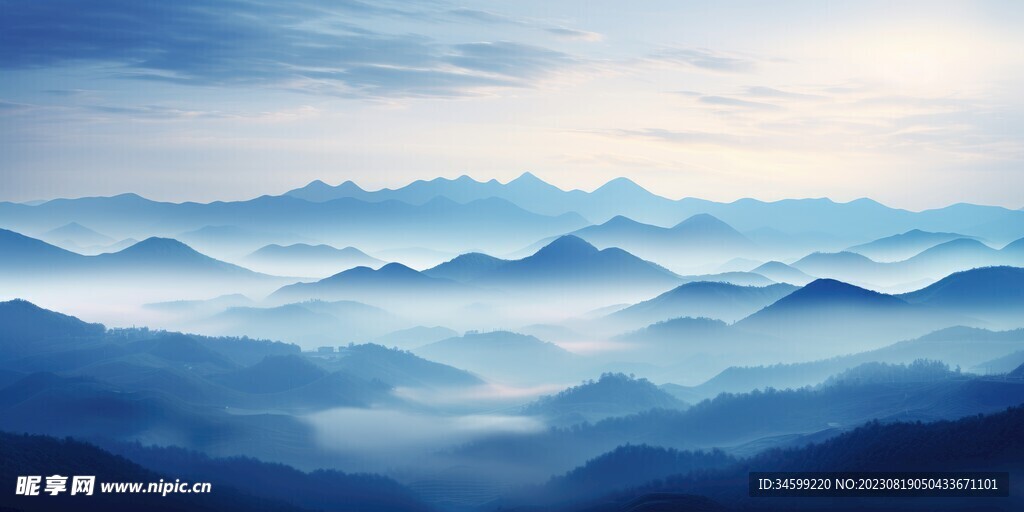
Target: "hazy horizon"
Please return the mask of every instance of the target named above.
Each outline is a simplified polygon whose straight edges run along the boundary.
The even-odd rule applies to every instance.
[[[273,6],[245,1],[204,7],[193,3],[141,6],[113,1],[97,4],[82,18],[58,1],[23,9],[12,3],[0,20],[0,167],[5,187],[0,199],[20,202],[59,197],[108,195],[129,191],[161,201],[235,200],[279,193],[317,179],[335,184],[350,179],[369,189],[397,186],[414,180],[463,175],[506,181],[527,170],[562,188],[590,189],[621,175],[660,195],[716,200],[828,197],[843,202],[866,196],[890,206],[917,210],[964,202],[1022,208],[1024,148],[1018,135],[1024,108],[1018,93],[1024,80],[1020,5],[996,1],[827,4],[790,2],[695,5],[655,1],[626,10],[579,2],[498,4],[436,1],[412,6],[394,2],[323,4],[312,1]]]
[[[0,483],[0,510],[458,512],[649,512],[657,510],[1024,510],[1024,233],[1024,3],[997,0],[643,2],[434,0],[0,1]]]
[[[32,204],[61,199],[79,199],[99,197],[114,197],[119,195],[134,194],[153,201],[179,204],[194,202],[202,203],[246,201],[265,196],[278,196],[307,186],[318,181],[332,187],[336,187],[350,181],[368,193],[400,189],[413,183],[422,181],[427,182],[443,179],[453,181],[467,177],[479,183],[485,183],[493,181],[505,185],[526,174],[530,174],[544,182],[566,192],[577,190],[590,193],[615,180],[626,179],[640,186],[651,193],[671,200],[692,199],[702,199],[727,204],[746,199],[751,199],[767,203],[788,200],[827,200],[841,204],[864,200],[870,200],[889,208],[917,212],[935,209],[940,209],[958,204],[972,204],[982,206],[993,206],[1016,210],[1024,208],[1005,205],[960,201],[914,208],[910,208],[888,203],[869,196],[863,196],[843,199],[827,196],[780,197],[771,199],[755,196],[746,196],[719,200],[707,197],[686,195],[682,196],[666,195],[624,176],[613,177],[606,181],[589,187],[561,186],[531,171],[524,171],[507,179],[500,179],[496,177],[479,177],[468,174],[462,174],[455,176],[435,176],[431,178],[416,178],[410,181],[398,182],[376,186],[365,186],[356,179],[343,178],[339,181],[329,181],[319,178],[254,195],[234,197],[213,197],[200,200],[188,197],[181,197],[174,199],[160,199],[160,195],[152,196],[140,193],[133,190],[113,190],[108,193],[93,195],[76,195],[45,197],[38,197],[26,200],[17,200],[0,198],[0,202],[7,202],[23,204]]]

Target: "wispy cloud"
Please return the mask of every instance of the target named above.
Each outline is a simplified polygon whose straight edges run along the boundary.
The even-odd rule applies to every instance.
[[[545,29],[547,32],[562,38],[581,41],[594,42],[603,40],[603,35],[599,33],[562,27],[552,27]]]
[[[730,97],[724,96],[709,95],[699,97],[698,101],[704,104],[719,106],[734,107],[761,110],[777,110],[781,108],[777,105],[768,103],[751,101]]]
[[[738,135],[727,133],[720,133],[690,130],[672,130],[660,128],[646,128],[642,129],[620,129],[591,132],[603,135],[617,137],[623,137],[652,140],[682,145],[702,145],[735,146],[747,143],[748,139]]]
[[[781,99],[788,100],[817,100],[825,97],[818,94],[808,94],[782,90],[775,88],[763,86],[750,86],[745,89],[745,94],[750,97],[761,98]]]
[[[758,63],[758,59],[749,56],[720,52],[705,48],[673,48],[663,50],[652,55],[648,59],[657,62],[681,65],[709,71],[732,73],[744,73],[754,71]]]
[[[450,45],[422,35],[381,33],[350,22],[352,14],[380,16],[412,15],[416,12],[353,1],[334,3],[299,2],[282,4],[242,1],[219,3],[196,1],[142,3],[126,0],[106,0],[84,7],[75,1],[59,0],[52,2],[14,1],[0,18],[0,68],[25,69],[87,62],[108,65],[112,76],[195,85],[254,85],[344,96],[367,97],[467,96],[487,87],[530,87],[535,80],[576,63],[566,54],[536,46],[499,41]]]
[[[543,20],[505,15],[491,11],[463,8],[446,11],[449,16],[486,24],[503,24],[529,28],[539,30],[564,39],[591,42],[602,41],[604,37],[601,33],[572,28],[559,25]]]

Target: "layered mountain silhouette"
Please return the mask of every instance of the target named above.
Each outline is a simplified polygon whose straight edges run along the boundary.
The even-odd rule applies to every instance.
[[[924,279],[936,279],[958,271],[987,266],[1008,264],[1013,265],[1024,265],[1021,254],[1017,253],[1015,244],[1006,245],[1006,250],[994,249],[977,240],[969,238],[960,238],[937,244],[905,260],[886,263],[877,262],[865,256],[852,252],[828,253],[814,253],[794,263],[793,267],[813,275],[849,281],[889,285],[915,282]]]
[[[71,250],[80,250],[98,247],[110,246],[116,242],[114,239],[95,231],[75,222],[72,222],[59,227],[44,233],[39,237],[56,245],[67,248]]]
[[[871,242],[850,247],[846,251],[858,253],[880,262],[890,262],[904,260],[934,246],[957,239],[971,239],[972,237],[956,233],[927,232],[917,229],[878,239]]]
[[[270,295],[269,300],[280,302],[290,302],[314,299],[327,301],[377,299],[384,297],[394,297],[402,299],[430,296],[444,297],[460,293],[464,293],[468,290],[465,285],[448,279],[435,278],[398,263],[390,263],[377,269],[363,266],[352,268],[315,282],[293,284],[281,288]]]
[[[871,421],[830,439],[816,439],[812,436],[802,436],[803,441],[777,450],[769,450],[736,461],[715,452],[679,452],[651,446],[623,446],[593,459],[563,476],[554,478],[540,491],[520,491],[520,495],[505,500],[511,509],[519,502],[556,504],[561,508],[582,511],[689,510],[797,510],[806,506],[806,498],[771,498],[770,504],[762,498],[750,497],[742,485],[751,471],[768,468],[780,471],[827,471],[839,465],[854,471],[923,471],[966,471],[982,459],[998,467],[1013,468],[1024,449],[1018,437],[1013,435],[1024,423],[1024,408],[1011,406],[1008,410],[970,416],[957,420],[928,423]],[[832,499],[828,501],[830,510],[856,511],[893,509],[892,497],[851,499]],[[954,511],[977,507],[979,498],[940,498],[927,506],[929,510]],[[1010,510],[1020,507],[1021,499],[1012,496],[998,501],[996,508]],[[630,491],[620,490],[619,485],[634,486]],[[635,483],[637,478],[647,478],[644,484]],[[964,440],[951,445],[949,439]]]
[[[273,281],[272,277],[203,255],[177,240],[153,237],[146,239],[118,252],[84,256],[11,231],[0,230],[0,245],[3,249],[0,260],[3,264],[2,273],[10,279],[27,282],[38,280],[73,277],[82,279],[115,277],[119,278],[130,277],[147,281],[158,281],[172,278],[182,282],[190,280],[199,281],[221,280],[230,281]]]
[[[797,388],[821,383],[831,376],[864,363],[879,362],[894,364],[906,364],[922,359],[939,360],[950,365],[987,373],[1001,373],[998,367],[991,365],[992,360],[1014,352],[1024,345],[1024,330],[995,331],[958,326],[936,331],[915,339],[902,341],[878,349],[808,362],[751,366],[732,366],[700,385],[687,387],[668,384],[663,387],[677,397],[690,401],[698,401],[705,398],[712,398],[723,392],[743,392],[771,387],[776,389]]]
[[[584,464],[562,475],[555,476],[533,495],[530,499],[550,503],[562,503],[589,499],[643,484],[671,475],[686,474],[693,471],[705,471],[725,468],[737,463],[736,459],[719,450],[709,451],[682,451],[651,446],[628,444],[589,460]],[[709,500],[676,495],[671,497],[664,496],[639,502],[631,503],[631,509],[647,510],[644,505],[660,506],[672,510],[714,510],[718,508]]]
[[[980,268],[954,273],[925,288],[899,296],[908,302],[993,320],[1009,322],[1013,327],[1019,326],[1021,315],[1024,311],[1024,268],[1003,266]]]
[[[484,384],[481,379],[466,371],[421,358],[408,351],[392,349],[375,344],[361,344],[338,348],[338,357],[321,360],[322,365],[333,370],[358,377],[364,380],[381,382],[393,387],[436,388],[440,389],[473,386]]]
[[[616,203],[645,218],[669,216],[675,208],[672,201],[653,194],[628,179],[620,178],[611,181],[590,193],[578,190],[564,191],[541,180],[531,173],[527,172],[505,184],[492,180],[483,183],[464,175],[456,179],[438,178],[431,180],[418,180],[398,189],[384,189],[368,192],[349,180],[333,188],[317,180],[302,188],[290,191],[286,195],[320,202],[350,197],[370,201],[396,200],[412,204],[422,204],[441,196],[462,203],[493,197],[500,198],[518,205],[527,210],[547,215],[558,215],[573,212],[602,222],[615,215],[609,212],[608,204]]]
[[[786,283],[798,286],[802,286],[816,279],[802,271],[784,263],[776,261],[769,261],[754,268],[751,273],[758,274],[780,283]]]
[[[554,395],[547,395],[523,407],[522,414],[542,416],[547,424],[563,426],[596,421],[610,417],[627,415],[654,408],[685,409],[687,405],[645,379],[637,379],[623,374],[605,373],[596,381],[592,380],[565,390]]]
[[[440,326],[429,327],[423,326],[417,326],[406,329],[400,329],[374,338],[373,342],[384,346],[408,349],[417,348],[437,341],[459,336],[458,332],[448,328]]]
[[[467,177],[416,182],[395,190],[366,191],[350,182],[332,188],[319,181],[277,197],[266,196],[246,201],[206,204],[153,202],[133,194],[97,198],[57,199],[34,205],[0,202],[0,217],[7,219],[7,226],[36,233],[75,221],[113,236],[168,235],[211,226],[236,224],[240,227],[266,230],[299,226],[310,232],[297,234],[337,245],[345,234],[355,234],[350,225],[323,229],[326,219],[349,218],[355,224],[374,225],[377,230],[389,226],[418,240],[428,240],[405,228],[446,225],[445,232],[474,225],[466,220],[489,218],[491,226],[504,226],[508,235],[523,234],[521,227],[531,211],[546,217],[577,214],[600,224],[620,214],[640,222],[668,226],[701,212],[713,215],[742,232],[769,228],[788,233],[824,233],[855,241],[888,236],[895,232],[919,229],[923,231],[963,233],[1002,243],[1024,237],[1023,210],[965,204],[918,212],[890,208],[866,198],[840,204],[827,199],[790,199],[772,202],[744,199],[725,204],[693,198],[673,200],[658,196],[621,177],[591,192],[561,190],[528,173],[509,183],[479,182]],[[538,239],[578,229],[588,224],[576,215],[576,226],[562,226],[545,234],[534,228],[532,236],[504,250],[509,252]],[[509,212],[499,218],[474,204],[492,198],[518,208],[519,214]],[[461,210],[454,224],[434,215],[440,211],[418,209],[440,199],[451,203],[442,209]],[[480,239],[488,234],[478,229],[463,229],[463,235]],[[145,232],[155,226],[166,226],[167,231]],[[408,221],[400,227],[392,221],[398,217]],[[331,237],[317,238],[316,233],[331,233]],[[294,242],[269,240],[261,244]],[[356,239],[349,242],[365,245]],[[557,221],[548,221],[551,228]]]
[[[567,235],[555,240],[531,256],[505,263],[478,277],[475,281],[483,285],[506,287],[554,287],[570,285],[579,289],[610,287],[651,288],[668,287],[680,280],[677,275],[658,265],[641,259],[621,249],[611,248],[600,250],[577,236]]]
[[[995,207],[959,204],[939,209],[916,212],[889,208],[869,199],[860,199],[846,203],[837,203],[827,199],[790,199],[772,202],[743,199],[726,204],[692,198],[672,200],[655,195],[626,179],[618,178],[589,193],[577,190],[564,191],[546,183],[528,172],[505,185],[494,181],[480,182],[464,176],[454,180],[440,178],[429,181],[418,181],[401,188],[367,192],[349,181],[334,188],[317,181],[304,188],[290,191],[288,195],[314,201],[328,201],[340,198],[354,198],[367,201],[395,200],[417,204],[439,196],[462,202],[492,197],[500,197],[530,211],[551,215],[575,212],[597,223],[604,223],[619,214],[645,224],[674,225],[692,215],[708,213],[744,232],[767,227],[790,233],[828,233],[861,240],[890,236],[894,231],[919,229],[926,231],[967,233],[995,240],[1012,240],[1024,236],[1021,221],[1024,211]]]
[[[495,458],[511,465],[557,467],[575,459],[576,465],[619,446],[640,441],[668,448],[685,449],[708,449],[727,446],[737,452],[752,453],[793,442],[794,433],[805,435],[824,433],[827,439],[869,421],[933,421],[1002,411],[1024,400],[1024,384],[1014,380],[974,378],[946,371],[946,377],[940,380],[914,381],[900,378],[888,383],[884,379],[864,378],[796,390],[761,390],[740,394],[723,394],[696,404],[685,410],[655,409],[628,416],[612,418],[571,429],[553,429],[531,435],[486,439],[460,448],[460,454]],[[736,421],[736,418],[755,416],[759,421]],[[902,371],[913,373],[917,370],[906,365]]]
[[[271,244],[258,249],[244,258],[245,264],[251,268],[278,275],[301,275],[316,276],[331,275],[358,266],[378,268],[386,263],[373,257],[353,247],[345,247],[340,249],[327,245],[294,244],[286,246]]]
[[[931,309],[914,306],[895,296],[883,294],[831,279],[818,279],[735,324],[737,328],[788,340],[816,340],[816,344],[803,346],[809,352],[831,345],[835,348],[876,348],[886,343],[921,335],[936,329],[959,324],[971,320],[962,316],[942,314]]]
[[[752,364],[759,361],[787,359],[800,353],[794,349],[792,340],[780,340],[766,334],[738,329],[720,320],[705,318],[682,317],[658,322],[639,329],[621,334],[612,339],[619,351],[618,360],[631,361],[650,365],[654,367],[641,367],[636,370],[659,381],[683,379],[687,382],[697,382],[711,377],[722,368],[738,364]]]
[[[747,316],[776,301],[797,289],[794,285],[776,284],[764,287],[742,286],[719,282],[698,281],[681,285],[652,299],[628,307],[608,315],[606,319],[621,327],[638,327],[669,319],[681,317],[706,317],[734,321]]]
[[[24,300],[0,301],[0,324],[3,328],[0,332],[0,359],[7,359],[29,354],[46,352],[55,343],[71,343],[77,341],[83,344],[88,340],[104,336],[106,328],[101,324],[87,323],[77,318],[44,309]]]
[[[194,324],[203,331],[211,334],[265,337],[295,343],[308,349],[323,345],[339,345],[370,339],[383,333],[389,326],[402,325],[403,321],[385,310],[355,301],[341,301],[329,302],[316,300],[273,307],[232,307]]]
[[[463,282],[470,282],[486,276],[510,261],[479,253],[466,253],[441,264],[426,270],[422,273],[429,276]]]
[[[419,272],[399,264],[389,264],[376,271],[365,268],[352,269],[315,283],[291,285],[283,288],[270,297],[275,300],[291,300],[313,298],[352,298],[353,290],[381,291],[385,284],[393,294],[401,291],[410,294],[431,292],[442,298],[447,294],[467,294],[478,297],[487,290],[517,291],[543,298],[543,293],[556,290],[558,294],[579,295],[599,291],[606,292],[615,291],[628,295],[662,290],[680,282],[681,278],[664,268],[617,248],[600,250],[576,236],[566,235],[555,240],[528,257],[516,260],[506,260],[479,253],[467,253],[429,269]]]
[[[204,252],[232,259],[243,257],[255,250],[268,244],[309,244],[314,243],[312,239],[284,231],[267,231],[261,226],[242,227],[234,224],[207,225],[174,235],[175,237]]]
[[[366,201],[347,197],[324,202],[310,202],[290,196],[264,196],[246,201],[199,203],[161,203],[134,196],[56,200],[33,206],[0,202],[0,216],[8,220],[6,225],[32,231],[74,221],[108,233],[139,238],[156,234],[165,236],[180,234],[222,257],[234,255],[242,256],[270,243],[286,244],[319,242],[337,246],[351,245],[369,248],[391,248],[398,239],[406,246],[429,247],[440,250],[460,250],[474,246],[484,246],[499,252],[510,251],[541,238],[569,232],[590,224],[577,213],[567,212],[554,216],[534,213],[498,197],[490,196],[460,203],[441,195],[419,205],[394,200]],[[239,235],[230,237],[192,232],[209,226],[230,229]],[[285,238],[266,234],[288,234]]]
[[[475,373],[504,383],[527,384],[549,381],[548,379],[573,379],[578,372],[576,356],[557,346],[534,337],[506,331],[495,331],[485,333],[469,332],[464,335],[428,344],[412,351],[421,357],[471,371]]]
[[[620,247],[643,257],[679,267],[707,266],[707,261],[724,260],[751,253],[754,248],[754,243],[727,224],[708,214],[697,214],[669,228],[640,223],[623,216],[617,216],[600,225],[591,226],[572,233],[599,247]]]

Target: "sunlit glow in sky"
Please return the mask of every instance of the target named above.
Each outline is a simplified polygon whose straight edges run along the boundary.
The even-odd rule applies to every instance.
[[[255,1],[140,3],[128,0],[31,2],[18,0],[0,6],[0,199],[17,201],[133,192],[164,201],[235,199],[280,193],[318,178],[332,184],[351,179],[371,190],[439,176],[508,180],[527,170],[562,188],[590,189],[622,175],[661,195],[728,201],[743,198],[829,197],[840,202],[868,196],[891,206],[919,209],[964,202],[1024,207],[1024,96],[1024,6],[1018,2],[764,2],[594,1],[448,2],[303,1],[274,4]]]

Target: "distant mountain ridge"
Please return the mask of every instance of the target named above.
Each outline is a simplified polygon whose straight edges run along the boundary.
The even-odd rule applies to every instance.
[[[877,262],[859,253],[847,251],[835,253],[813,253],[793,263],[792,267],[812,275],[837,279],[849,282],[871,283],[877,285],[891,285],[947,276],[951,273],[981,267],[1003,265],[1024,266],[1024,251],[1018,251],[1018,245],[1024,245],[1024,241],[1016,241],[1007,245],[1002,249],[995,249],[973,238],[957,238],[930,247],[904,260],[889,262]]]
[[[900,261],[911,257],[931,247],[957,239],[965,238],[970,239],[975,237],[954,233],[940,233],[930,232],[914,229],[904,233],[878,239],[871,242],[850,247],[847,251],[858,253],[880,262],[891,261]]]
[[[688,405],[663,391],[645,379],[636,379],[623,374],[605,373],[596,381],[590,381],[567,389],[554,395],[547,395],[525,406],[522,411],[523,414],[544,416],[549,424],[567,425],[600,420],[608,417],[621,416],[655,408],[683,409]]]
[[[243,259],[246,265],[258,270],[264,269],[273,274],[286,275],[326,276],[359,266],[378,268],[386,263],[354,247],[348,246],[340,249],[326,244],[313,245],[301,243],[284,246],[276,244],[265,245],[251,253]]]
[[[791,293],[798,288],[785,284],[777,284],[764,287],[740,286],[727,283],[699,281],[684,284],[649,300],[635,304],[605,317],[612,322],[621,322],[625,325],[639,326],[679,317],[707,317],[732,321],[745,317]]]
[[[971,320],[962,316],[943,314],[937,311],[912,305],[898,297],[877,292],[832,279],[817,279],[759,311],[737,322],[735,328],[767,334],[783,339],[814,339],[821,343],[828,339],[834,343],[845,343],[845,347],[873,348],[881,345],[883,341],[896,341]],[[808,345],[803,348],[809,351],[816,347]]]
[[[393,247],[377,247],[380,232],[400,233],[407,246],[433,246],[454,253],[479,248],[498,254],[506,254],[543,238],[569,233],[594,223],[602,224],[619,215],[656,226],[674,226],[693,215],[709,214],[746,234],[772,231],[797,238],[816,232],[810,239],[855,243],[915,229],[931,232],[955,233],[984,238],[999,244],[1024,237],[1024,211],[997,207],[960,204],[918,212],[890,208],[868,199],[839,203],[826,199],[789,199],[771,202],[746,199],[722,203],[693,198],[674,200],[655,195],[624,177],[612,180],[592,192],[564,191],[528,173],[508,183],[480,182],[467,177],[416,182],[394,190],[366,191],[350,182],[334,188],[318,181],[280,196],[263,196],[245,201],[202,203],[172,203],[152,201],[133,194],[73,199],[56,199],[32,205],[0,201],[0,216],[8,227],[33,234],[75,221],[117,238],[176,235],[210,226],[225,226],[288,233],[306,240],[266,240],[242,254],[268,243],[291,243],[314,240],[335,245],[355,245],[376,251]],[[199,249],[226,258],[226,253],[198,244]],[[505,237],[495,239],[493,226],[500,226]],[[328,219],[346,219],[340,224]]]
[[[576,357],[571,353],[551,343],[540,340],[535,337],[507,331],[484,332],[468,332],[462,336],[435,342],[413,350],[416,355],[493,378],[500,382],[522,384],[543,382],[547,379],[576,379]],[[529,368],[530,372],[524,372],[524,368]]]
[[[746,198],[729,203],[720,203],[696,198],[668,199],[654,194],[625,178],[616,178],[590,193],[579,190],[564,191],[547,183],[529,172],[505,184],[492,180],[482,183],[465,175],[455,180],[440,178],[428,181],[419,180],[401,188],[367,191],[348,181],[334,188],[317,180],[306,187],[289,191],[285,195],[319,201],[348,197],[377,201],[396,200],[415,204],[437,197],[447,197],[459,202],[498,196],[527,210],[549,215],[576,212],[595,223],[602,224],[620,214],[638,222],[659,225],[675,225],[685,218],[702,213],[710,214],[744,232],[768,226],[796,233],[821,231],[868,239],[885,237],[897,230],[909,231],[914,229],[963,233],[999,240],[1011,240],[1024,237],[1024,211],[997,207],[960,204],[918,212],[889,208],[869,199],[859,199],[841,204],[827,199],[791,199],[769,202]]]
[[[510,251],[543,237],[565,233],[590,224],[582,217],[572,212],[549,216],[528,211],[504,199],[487,197],[461,203],[440,196],[416,205],[394,200],[372,202],[346,197],[324,202],[311,202],[289,196],[263,196],[246,201],[202,203],[167,203],[151,201],[132,194],[106,198],[59,199],[34,206],[0,202],[0,216],[8,226],[29,232],[36,232],[63,223],[75,221],[118,236],[144,237],[153,235],[168,236],[190,233],[210,227],[233,230],[241,235],[226,241],[197,233],[189,236],[202,246],[227,251],[241,244],[242,256],[268,243],[309,243],[312,239],[328,244],[386,248],[398,237],[408,246],[432,246],[436,249],[462,250],[473,240],[487,242],[494,250]],[[245,233],[263,234],[254,239]],[[501,237],[496,236],[495,227],[500,227]]]
[[[640,223],[621,215],[613,218],[604,223],[577,230],[573,234],[599,247],[620,247],[650,259],[667,262],[682,260],[683,264],[693,264],[710,259],[742,256],[751,252],[756,244],[724,222],[705,212],[692,216],[669,228]]]
[[[153,274],[157,277],[162,273],[173,272],[184,278],[267,279],[272,277],[203,255],[177,240],[152,237],[132,245],[118,252],[87,256],[68,251],[12,231],[0,229],[0,274],[6,274],[19,279],[31,279],[33,275],[45,272],[44,276],[77,275],[99,275],[110,272],[126,275],[134,273]]]

